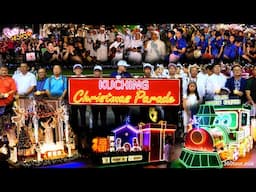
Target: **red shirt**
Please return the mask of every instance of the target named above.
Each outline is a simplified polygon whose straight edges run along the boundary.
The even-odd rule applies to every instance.
[[[13,90],[17,91],[16,84],[13,78],[9,76],[3,77],[4,76],[0,76],[0,93],[4,94],[9,92]],[[0,98],[0,106],[5,106],[9,104],[13,101],[13,94],[11,94],[6,98]]]

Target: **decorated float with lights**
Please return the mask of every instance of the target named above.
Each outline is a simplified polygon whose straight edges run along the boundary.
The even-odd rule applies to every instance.
[[[175,137],[176,126],[172,124],[169,124],[165,121],[160,121],[157,123],[146,123],[148,124],[141,123],[137,126],[133,126],[127,123],[113,130],[113,135],[106,137],[97,137],[93,139],[93,143],[92,147],[93,153],[93,161],[96,165],[100,165],[113,166],[122,164],[125,165],[142,163],[161,162],[165,161],[164,154],[164,147],[166,143],[166,137],[176,138]]]
[[[241,157],[245,157],[253,147],[253,133],[254,129],[251,125],[250,114],[250,107],[244,104],[243,105],[239,99],[228,99],[228,97],[223,96],[211,101],[206,101],[205,104],[200,105],[199,110],[194,120],[191,128],[186,135],[184,147],[182,150],[179,160],[184,167],[189,168],[222,168],[227,161],[236,161]]]
[[[19,97],[14,103],[13,109],[15,114],[11,118],[11,122],[5,130],[8,138],[10,151],[10,156],[9,160],[12,165],[17,166],[25,166],[30,167],[51,164],[58,162],[60,163],[69,159],[71,159],[77,156],[77,151],[75,148],[75,138],[69,123],[69,117],[67,107],[66,105],[62,105],[60,101],[56,99],[40,99],[24,97]]]

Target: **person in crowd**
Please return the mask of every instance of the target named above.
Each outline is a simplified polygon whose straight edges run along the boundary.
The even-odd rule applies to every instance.
[[[246,83],[245,92],[247,101],[251,106],[251,112],[250,116],[255,118],[256,116],[256,66],[253,66],[252,76],[248,79],[247,79]]]
[[[96,58],[98,62],[102,62],[103,63],[107,61],[108,61],[108,46],[107,48],[109,38],[108,35],[105,30],[105,27],[101,26],[99,29],[99,33],[97,34],[97,38],[95,42],[93,43],[97,45],[98,44],[97,48],[95,48],[96,52]]]
[[[134,39],[131,39],[131,41],[129,45],[127,50],[128,54],[128,59],[129,63],[132,63],[134,65],[138,64],[137,65],[142,63],[142,55],[144,51],[144,48],[142,38],[142,34],[140,32],[136,32],[134,36]]]
[[[44,88],[44,85],[47,79],[47,77],[46,68],[39,68],[38,71],[38,77],[36,86],[34,94],[36,96],[39,98],[42,98],[47,96],[46,92]]]
[[[33,96],[33,93],[35,89],[36,85],[36,79],[35,75],[28,71],[29,68],[27,63],[21,63],[20,66],[20,73],[19,73],[13,75],[13,80],[14,78],[17,88],[17,94],[20,96]]]
[[[102,136],[110,133],[110,130],[108,130],[107,123],[107,106],[101,105],[93,105],[91,106],[93,125],[93,131],[96,136]],[[103,76],[103,70],[102,66],[98,65],[95,65],[93,69],[93,77],[96,78],[102,78]],[[100,125],[99,122],[99,116],[100,118]]]
[[[52,68],[52,66],[56,64],[60,64],[60,53],[55,49],[57,48],[55,48],[53,43],[49,41],[48,43],[47,41],[47,50],[44,52],[42,60],[44,65],[44,67],[51,68]]]
[[[185,39],[184,37],[183,39],[183,31],[182,29],[178,29],[177,31],[176,29],[175,37],[176,35],[175,43],[172,47],[172,51],[169,58],[169,62],[173,62],[175,63],[179,61],[179,62],[183,63],[185,55],[187,44],[186,40]]]
[[[232,98],[240,99],[242,103],[244,103],[246,102],[245,91],[246,83],[246,79],[242,77],[242,66],[237,64],[232,67],[233,75],[231,78],[228,78],[225,84],[225,87],[229,89],[230,92],[229,97],[229,98],[234,99]]]
[[[112,106],[112,110],[114,114],[115,124],[115,126],[120,126],[126,119],[129,113],[129,107],[127,106]],[[110,77],[119,79],[120,78],[132,78],[132,75],[127,71],[127,67],[131,66],[124,60],[120,60],[119,62],[118,60],[117,67],[118,67],[116,71],[113,71],[110,75]]]
[[[5,121],[7,118],[9,122],[11,122],[12,108],[12,104],[14,100],[14,96],[16,93],[17,89],[16,84],[13,78],[10,77],[8,73],[8,69],[7,66],[2,65],[0,68],[0,137],[1,135],[2,137],[5,126]]]
[[[65,67],[69,69],[71,68],[71,66],[75,65],[77,63],[83,63],[82,57],[80,57],[75,49],[74,45],[71,42],[70,45],[69,43],[65,52],[63,52],[63,59]]]
[[[114,66],[119,60],[123,59],[124,53],[124,45],[123,40],[121,35],[118,35],[117,34],[116,39],[109,47],[109,59]]]
[[[44,88],[48,97],[56,98],[60,100],[61,101],[65,101],[65,100],[67,93],[67,78],[63,75],[62,74],[62,69],[60,65],[54,65],[53,68],[53,75],[47,79],[44,85]]]
[[[206,88],[205,99],[208,100],[213,100],[214,98],[214,96],[222,94],[221,93],[221,88],[223,88],[225,87],[226,79],[225,74],[224,76],[221,72],[221,64],[219,63],[215,63],[213,69],[213,74],[207,78],[206,84]]]
[[[186,95],[183,96],[183,104],[184,114],[183,112],[184,128],[185,128],[184,132],[186,133],[190,130],[188,130],[188,126],[191,121],[196,114],[198,110],[199,106],[200,102],[201,103],[198,91],[197,90],[197,86],[196,82],[192,81],[187,85],[187,91]]]
[[[71,105],[70,108],[70,122],[72,129],[73,129],[77,139],[76,146],[78,150],[79,153],[82,154],[84,153],[83,140],[83,138],[89,135],[89,126],[87,126],[86,121],[86,110],[87,106],[85,105]],[[82,74],[83,70],[83,66],[80,64],[76,64],[74,65],[73,66],[73,71],[74,75],[71,76],[73,77],[86,77]]]
[[[145,62],[147,62],[153,64],[153,65],[158,63],[162,63],[166,54],[166,48],[164,42],[161,40],[160,39],[159,32],[157,31],[153,31],[151,36],[151,40],[147,41],[144,46],[145,54]]]

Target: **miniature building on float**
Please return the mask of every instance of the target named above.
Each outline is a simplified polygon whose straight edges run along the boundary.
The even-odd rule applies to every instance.
[[[132,164],[146,162],[153,162],[164,161],[164,152],[165,138],[170,135],[174,140],[175,136],[176,126],[174,125],[168,125],[165,120],[158,123],[152,123],[144,124],[142,123],[137,126],[133,126],[127,123],[113,130],[113,135],[107,138],[99,137],[93,139],[94,162],[101,165],[112,165],[128,163]]]

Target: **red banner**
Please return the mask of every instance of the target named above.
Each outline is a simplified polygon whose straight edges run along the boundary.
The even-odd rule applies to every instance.
[[[69,93],[69,104],[84,105],[135,105],[166,105],[170,106],[174,105],[180,105],[181,93],[180,79],[163,79],[125,78],[118,79],[112,78],[78,78],[72,77],[68,79]]]

